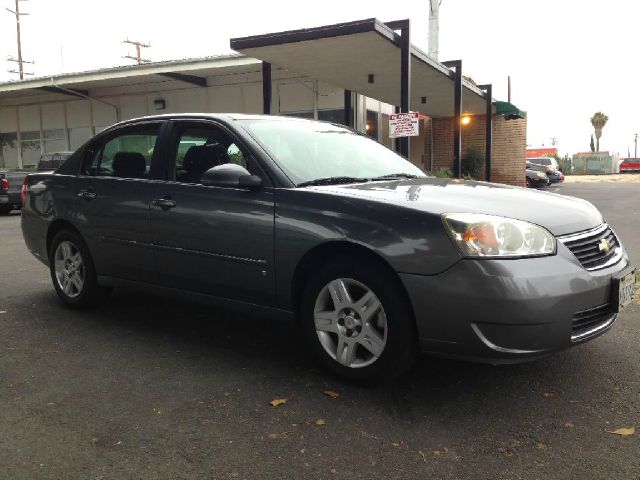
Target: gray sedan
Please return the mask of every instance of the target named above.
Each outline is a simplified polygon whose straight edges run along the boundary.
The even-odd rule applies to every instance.
[[[530,360],[596,337],[612,326],[620,309],[633,297],[633,271],[619,239],[592,205],[582,200],[496,184],[430,178],[394,152],[363,135],[339,125],[271,116],[186,114],[158,116],[126,121],[105,130],[77,151],[54,173],[29,175],[23,198],[22,230],[29,250],[49,267],[54,289],[69,307],[88,307],[103,301],[113,286],[141,288],[294,321],[314,355],[329,369],[353,380],[388,379],[408,368],[418,352],[496,363]]]

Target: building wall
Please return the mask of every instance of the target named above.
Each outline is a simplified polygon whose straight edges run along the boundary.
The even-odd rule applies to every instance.
[[[89,91],[89,95],[97,100],[91,101],[70,96],[67,100],[61,100],[59,94],[46,94],[13,98],[0,104],[0,168],[11,168],[35,165],[42,153],[76,149],[98,132],[119,121],[153,114],[172,113],[207,112],[263,113],[261,72],[251,72],[240,75],[229,75],[207,78],[208,87],[198,87],[174,80],[158,81],[151,78],[149,82],[125,86],[94,88]],[[272,112],[331,120],[343,118],[343,89],[281,71],[274,71]],[[165,103],[165,110],[156,110],[153,102],[161,98]]]
[[[526,119],[518,120],[506,120],[502,117],[494,116],[493,123],[493,138],[491,178],[493,182],[522,186],[525,180],[526,148]],[[412,155],[412,161],[427,171],[435,172],[440,170],[453,168],[453,143],[454,127],[453,118],[437,118],[425,122],[424,145],[424,159],[421,166]],[[473,116],[470,124],[462,127],[462,152],[463,158],[467,149],[474,148],[484,153],[485,149],[485,134],[486,116]],[[432,147],[434,156],[430,156]]]

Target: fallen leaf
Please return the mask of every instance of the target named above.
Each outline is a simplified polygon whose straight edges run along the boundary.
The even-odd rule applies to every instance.
[[[209,425],[210,424],[210,420],[206,419],[204,419],[200,421],[200,424],[203,426]]]
[[[330,473],[334,475],[337,474],[337,470],[334,468],[333,467],[330,471]]]
[[[420,450],[418,450],[418,452],[422,457],[422,459],[424,463],[428,463],[427,460],[425,453]]]
[[[2,310],[1,312],[0,310],[0,314],[5,314],[8,312],[4,310]]]
[[[539,442],[536,444],[536,448],[539,449],[545,449],[547,448],[546,444],[542,443],[543,442]]]
[[[435,450],[434,449],[433,454],[437,456],[445,455],[448,453],[448,449],[446,447],[441,450]]]
[[[568,421],[569,422],[565,422],[564,426],[567,428],[573,428],[574,426],[574,424],[572,422]]]
[[[49,402],[48,401],[47,406],[53,406],[56,404],[53,402]]]
[[[544,391],[542,395],[546,398],[552,398],[557,396],[557,392],[553,391]]]
[[[627,428],[620,428],[613,431],[607,431],[607,433],[613,434],[621,436],[630,436],[635,434],[635,427],[631,427]]]
[[[319,426],[325,425],[326,423],[327,422],[323,419],[317,419],[316,421],[315,419],[315,424]]]
[[[288,400],[288,398],[280,398],[278,399],[274,399],[269,403],[273,406],[271,407],[276,407],[285,404]]]
[[[393,446],[397,448],[401,447],[400,446],[400,444],[395,442],[393,442],[392,445]]]
[[[328,396],[332,398],[337,398],[339,397],[339,393],[334,391],[324,391],[323,393]]]

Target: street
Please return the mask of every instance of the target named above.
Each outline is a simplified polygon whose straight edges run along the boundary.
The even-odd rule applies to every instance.
[[[55,295],[47,269],[28,253],[21,237],[19,212],[0,220],[0,479],[258,479],[262,478],[581,479],[589,478],[640,479],[640,432],[627,436],[609,433],[620,428],[640,427],[640,303],[631,304],[621,315],[611,331],[594,341],[532,363],[497,367],[422,357],[411,371],[392,385],[365,388],[344,383],[314,366],[292,326],[131,291],[118,290],[102,308],[77,312],[64,307]],[[624,243],[634,264],[640,264],[640,195],[637,183],[577,183],[552,186],[548,191],[577,196],[594,202]],[[275,408],[269,403],[276,398],[288,400]]]

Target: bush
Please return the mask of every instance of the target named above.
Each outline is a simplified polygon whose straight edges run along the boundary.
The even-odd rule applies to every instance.
[[[463,155],[462,160],[461,168],[462,178],[469,179],[479,180],[484,178],[483,170],[485,161],[483,152],[475,147],[468,148]]]
[[[428,176],[433,176],[437,178],[453,178],[453,171],[450,169],[442,168],[433,172],[427,172]]]

